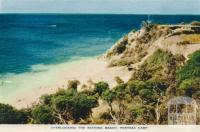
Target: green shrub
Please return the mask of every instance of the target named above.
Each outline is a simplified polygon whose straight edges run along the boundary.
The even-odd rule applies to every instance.
[[[24,124],[28,122],[28,113],[24,110],[17,110],[11,106],[10,105],[2,104],[0,102],[0,124]]]
[[[178,69],[177,76],[180,81],[184,81],[182,80],[198,77],[200,77],[200,50],[199,50],[195,52],[191,55],[190,56],[188,62],[187,60],[187,64],[185,64],[179,71]]]
[[[98,106],[98,99],[92,96],[88,96],[87,94],[78,94],[78,96],[76,96],[72,99],[73,103],[72,108],[73,111],[72,116],[74,119],[75,120],[80,120],[82,118],[84,119],[89,117],[89,116],[92,112],[92,110],[91,109]]]
[[[198,77],[199,78],[194,78],[186,79],[182,81],[179,88],[184,91],[186,92],[184,93],[188,96],[194,96],[192,95],[200,91],[200,78]]]
[[[102,96],[103,100],[107,101],[109,105],[110,104],[116,99],[116,93],[110,90],[105,90],[107,91],[103,92]]]
[[[53,120],[54,118],[52,109],[48,106],[44,105],[39,105],[41,106],[37,106],[33,109],[32,114],[32,116],[34,120],[34,123],[39,124],[52,124],[53,122]]]
[[[127,89],[131,94],[133,96],[139,94],[139,91],[146,88],[146,86],[144,82],[142,81],[134,80],[132,80],[128,82],[127,85]]]
[[[132,118],[135,119],[143,115],[144,111],[144,108],[137,106],[134,107],[130,109],[131,115]]]
[[[65,111],[67,111],[71,112],[71,106],[73,105],[72,98],[74,96],[68,96],[70,97],[66,96],[55,96],[52,100],[52,107],[57,111],[61,113]]]
[[[54,96],[53,101],[53,106],[52,106],[57,112],[61,114],[66,121],[73,120],[76,122],[80,120],[82,118],[87,118],[91,112],[91,109],[97,106],[98,105],[98,101],[96,97],[91,95],[91,96],[85,93],[77,93],[70,96]],[[69,114],[66,114],[67,113]]]
[[[139,94],[142,99],[149,103],[154,102],[156,98],[156,96],[153,90],[149,89],[143,89],[139,91]]]
[[[108,83],[104,82],[99,82],[95,84],[94,92],[98,93],[101,97],[102,93],[108,89],[109,89],[109,87]]]
[[[114,89],[114,90],[116,94],[116,98],[120,100],[121,100],[125,99],[126,95],[126,86],[128,85],[124,84],[118,84]]]
[[[156,114],[153,108],[149,106],[143,106],[137,105],[131,108],[129,108],[130,114],[130,118],[132,118],[132,120],[136,123],[137,123],[141,124],[142,122],[145,123],[153,122],[155,121],[156,117],[155,116]],[[156,123],[152,123],[154,124]]]
[[[191,88],[194,89],[199,89],[200,91],[200,78],[189,78],[191,79],[187,79],[181,82],[183,83],[180,84],[180,88],[183,90],[187,90]]]

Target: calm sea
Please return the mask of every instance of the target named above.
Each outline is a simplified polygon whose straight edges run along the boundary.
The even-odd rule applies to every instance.
[[[91,15],[47,14],[1,14],[0,17],[0,75],[8,73],[21,73],[26,72],[31,70],[31,66],[39,64],[55,64],[69,61],[83,57],[87,57],[100,55],[104,52],[110,47],[121,37],[133,29],[140,29],[141,21],[149,19],[156,23],[165,23],[174,24],[183,22],[200,21],[200,16],[186,15],[153,15],[149,16],[145,15]]]

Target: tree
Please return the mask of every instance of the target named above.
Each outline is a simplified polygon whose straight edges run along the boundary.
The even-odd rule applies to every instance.
[[[53,97],[52,102],[52,106],[51,106],[53,109],[57,118],[59,119],[59,123],[63,124],[67,124],[71,122],[71,121],[76,122],[80,121],[80,119],[84,119],[89,117],[91,114],[91,109],[97,106],[98,105],[98,101],[96,97],[92,95],[89,95],[83,92],[79,93],[75,92],[74,94],[73,90],[74,91],[73,89],[69,89],[65,95],[57,95]]]
[[[116,98],[119,104],[118,106],[119,108],[118,119],[118,123],[121,123],[125,115],[125,112],[124,114],[126,107],[125,108],[126,94],[126,86],[128,85],[124,84],[121,84],[117,85],[114,89],[114,90],[116,94]]]
[[[81,93],[79,94],[73,98],[73,116],[75,120],[80,120],[82,117],[83,119],[88,117],[91,116],[92,111],[92,107],[93,108],[98,106],[98,99],[92,96],[87,96],[89,95]]]
[[[28,113],[24,110],[18,110],[9,105],[3,104],[0,103],[0,124],[24,124],[28,122]]]
[[[102,96],[103,100],[105,100],[108,104],[110,108],[112,113],[113,113],[112,103],[116,98],[116,93],[110,90],[105,90],[107,91],[103,92]]]
[[[98,93],[101,97],[102,93],[108,89],[109,89],[109,87],[108,83],[104,82],[99,82],[95,84],[94,92]]]
[[[127,90],[131,95],[133,97],[138,94],[139,94],[139,92],[140,90],[145,88],[145,83],[142,81],[134,80],[132,80],[128,82],[127,85],[127,89],[126,87]]]
[[[32,116],[34,120],[34,123],[39,124],[52,124],[54,119],[53,111],[52,110],[49,106],[45,105],[39,105],[35,107],[32,112]]]
[[[141,91],[140,89],[139,95],[140,95],[142,99],[148,103],[155,102],[156,101],[155,96],[155,92],[154,94],[153,90],[147,89],[142,89]]]

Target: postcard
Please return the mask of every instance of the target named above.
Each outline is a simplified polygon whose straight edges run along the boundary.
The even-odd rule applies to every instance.
[[[39,131],[43,132],[66,131],[139,131],[151,132],[162,131],[200,131],[200,117],[200,0],[0,0],[0,131],[4,132],[15,131]]]

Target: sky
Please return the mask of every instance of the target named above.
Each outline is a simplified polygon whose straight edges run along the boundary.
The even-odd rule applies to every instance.
[[[0,13],[82,13],[103,14],[200,14],[200,0],[0,0]]]

